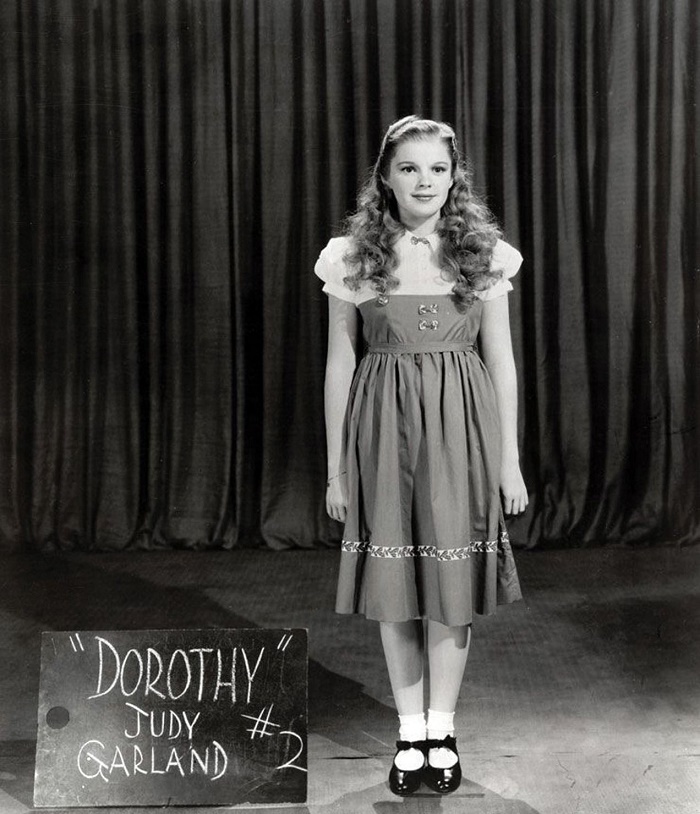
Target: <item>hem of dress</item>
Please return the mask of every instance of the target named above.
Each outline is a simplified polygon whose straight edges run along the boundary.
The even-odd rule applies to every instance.
[[[512,604],[523,600],[522,594],[511,598],[499,598],[495,605],[491,608],[487,610],[473,610],[471,617],[467,621],[447,622],[442,618],[435,618],[427,614],[400,618],[379,618],[364,611],[358,610],[341,610],[336,607],[334,611],[337,615],[350,616],[360,616],[370,621],[393,623],[400,623],[410,621],[427,620],[434,621],[449,627],[455,627],[469,625],[473,624],[475,616],[487,617],[495,614],[499,606]]]

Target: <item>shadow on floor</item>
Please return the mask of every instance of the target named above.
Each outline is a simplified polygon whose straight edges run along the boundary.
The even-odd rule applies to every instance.
[[[134,570],[143,565],[141,574],[103,569],[100,565],[101,555],[33,555],[8,561],[0,591],[0,608],[37,625],[39,630],[99,630],[255,628],[260,626],[240,613],[213,600],[194,585],[163,585],[148,579],[148,569],[157,569],[159,559],[168,553],[125,554],[134,558]],[[367,696],[359,683],[327,669],[312,658],[309,663],[309,704],[310,726],[325,720],[345,721],[357,711],[362,719],[374,722],[385,719],[393,724],[396,711]],[[283,586],[269,588],[278,603],[293,603],[285,594],[293,590],[294,580],[292,574]],[[188,565],[190,582],[197,583],[197,558],[211,556],[207,554],[176,554]],[[38,688],[39,666],[39,636],[26,646],[34,648],[34,675]],[[343,741],[342,726],[335,725],[333,736],[341,745],[356,748],[355,737]]]

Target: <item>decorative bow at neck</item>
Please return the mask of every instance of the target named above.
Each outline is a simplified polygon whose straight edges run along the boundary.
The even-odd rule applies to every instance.
[[[416,245],[422,243],[430,247],[430,241],[425,237],[419,237],[412,235],[411,238],[411,244]]]

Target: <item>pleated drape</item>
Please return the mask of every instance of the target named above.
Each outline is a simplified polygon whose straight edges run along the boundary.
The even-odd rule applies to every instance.
[[[512,525],[514,541],[534,545],[697,541],[699,532],[698,329],[698,9],[693,0],[214,0],[48,0],[16,2],[0,4],[0,535],[2,548],[229,547],[263,542],[273,547],[329,545],[339,534],[324,513],[323,376],[327,304],[311,271],[318,253],[349,211],[388,122],[412,111],[453,122],[475,169],[477,183],[526,260],[510,300],[519,377],[523,463],[533,500],[527,516]]]

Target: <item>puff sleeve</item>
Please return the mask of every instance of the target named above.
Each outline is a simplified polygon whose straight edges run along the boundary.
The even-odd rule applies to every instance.
[[[315,265],[314,272],[324,283],[322,291],[347,302],[357,304],[357,292],[349,288],[343,281],[348,272],[343,258],[349,247],[349,241],[347,237],[332,238],[321,252]]]
[[[510,279],[517,274],[523,260],[522,256],[519,251],[509,244],[502,240],[498,240],[494,248],[491,261],[491,270],[500,272],[501,276],[489,287],[481,291],[475,292],[478,297],[484,301],[492,300],[507,293],[514,289]]]

